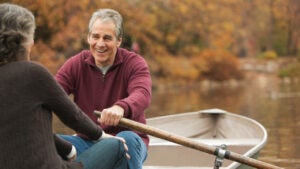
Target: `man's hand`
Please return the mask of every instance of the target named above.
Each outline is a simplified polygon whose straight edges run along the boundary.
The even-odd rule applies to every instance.
[[[114,126],[118,125],[120,119],[123,117],[124,113],[124,109],[121,107],[117,105],[115,105],[111,107],[106,109],[103,109],[101,113],[101,117],[99,119],[98,117],[98,122],[105,125]]]

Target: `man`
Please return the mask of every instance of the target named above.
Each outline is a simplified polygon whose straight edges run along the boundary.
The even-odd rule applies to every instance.
[[[122,22],[122,17],[118,12],[111,9],[100,9],[93,14],[89,23],[89,31],[87,40],[91,49],[82,51],[68,60],[60,69],[56,75],[57,80],[68,94],[73,94],[74,100],[77,104],[94,122],[98,124],[104,129],[105,133],[124,138],[128,147],[128,153],[130,156],[128,163],[129,168],[134,169],[142,168],[142,165],[146,158],[149,140],[148,136],[142,133],[134,132],[124,128],[117,126],[119,121],[123,117],[128,118],[142,123],[146,123],[144,111],[149,105],[151,100],[151,79],[148,67],[144,59],[136,53],[128,51],[120,47],[122,40],[123,33]],[[76,136],[69,136],[63,135],[62,137],[72,143],[76,148],[78,155],[91,147],[85,140],[86,137],[78,132]],[[94,110],[102,111],[101,116],[98,118],[93,114]]]

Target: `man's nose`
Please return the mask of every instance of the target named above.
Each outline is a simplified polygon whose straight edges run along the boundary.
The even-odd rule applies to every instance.
[[[97,46],[105,46],[105,43],[103,39],[98,39],[96,43],[97,43]]]

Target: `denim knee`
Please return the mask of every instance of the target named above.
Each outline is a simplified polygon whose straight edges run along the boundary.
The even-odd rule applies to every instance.
[[[124,139],[129,141],[130,142],[136,142],[136,141],[141,139],[140,136],[139,136],[135,133],[131,131],[123,131],[119,133],[116,135],[116,136],[124,138]]]
[[[96,148],[96,147],[100,149],[104,149],[102,148],[106,147],[110,153],[116,153],[114,154],[121,158],[126,154],[126,150],[125,149],[124,144],[121,140],[113,138],[106,138],[104,139],[92,146],[92,148]]]
[[[95,142],[91,147],[80,155],[79,157],[75,160],[84,164],[84,169],[93,169],[97,168],[110,169],[126,169],[127,167],[126,151],[124,147],[124,145],[122,141],[114,138],[105,138],[105,139],[98,141],[100,142]]]
[[[83,139],[77,136],[69,135],[63,135],[59,134],[58,136],[63,139],[69,142],[73,145],[75,146],[77,153],[77,155],[79,155],[90,147],[92,144],[91,142],[83,140]]]
[[[116,136],[124,138],[128,147],[128,152],[131,157],[128,162],[130,169],[141,169],[142,167],[143,162],[146,160],[147,154],[147,149],[145,144],[141,138],[135,133],[131,131],[125,131],[118,133]]]

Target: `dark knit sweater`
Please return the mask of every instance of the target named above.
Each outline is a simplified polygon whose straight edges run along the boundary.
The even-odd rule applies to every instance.
[[[95,140],[101,136],[102,130],[89,119],[68,97],[55,81],[51,74],[42,66],[36,63],[27,61],[19,61],[0,66],[0,156],[0,168],[7,169],[72,169],[83,168],[80,164],[73,162],[67,162],[61,159],[57,152],[58,149],[63,154],[70,153],[71,145],[56,138],[52,131],[52,111],[69,127],[76,131],[84,134],[93,140]],[[57,145],[57,151],[55,145]]]

